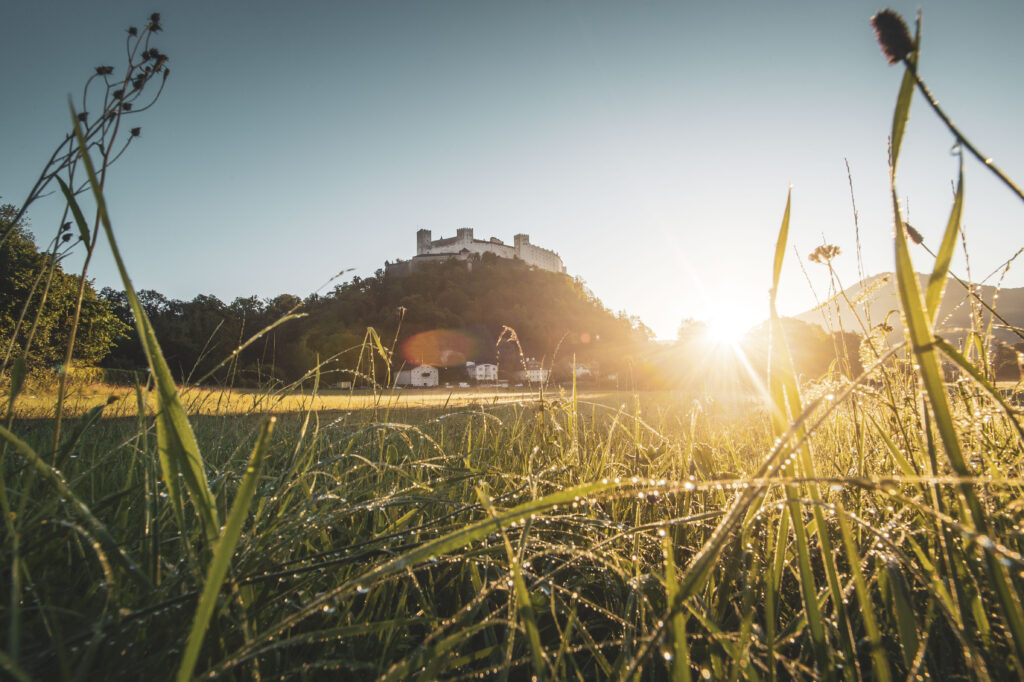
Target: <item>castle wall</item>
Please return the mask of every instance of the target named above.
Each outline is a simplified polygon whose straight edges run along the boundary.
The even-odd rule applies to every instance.
[[[516,251],[516,255],[528,264],[550,271],[564,273],[565,268],[560,257],[553,251],[529,244],[522,244]]]
[[[499,257],[511,259],[519,258],[530,265],[554,272],[564,273],[565,269],[560,257],[553,251],[530,244],[528,234],[515,234],[514,246],[507,245],[497,238],[492,238],[488,241],[475,239],[472,228],[459,228],[455,237],[444,238],[436,240],[431,239],[431,231],[422,229],[417,232],[417,260],[453,258],[461,255],[463,259],[469,254],[482,254],[491,253]]]

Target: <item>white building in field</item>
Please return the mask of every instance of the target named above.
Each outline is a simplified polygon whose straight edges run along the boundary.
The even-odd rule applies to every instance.
[[[543,368],[540,362],[533,358],[528,358],[525,362],[525,368],[518,373],[521,379],[532,384],[542,384],[546,382],[551,370]]]
[[[578,378],[592,378],[595,374],[592,368],[586,365],[575,365],[574,370],[575,376]]]
[[[498,377],[498,367],[496,364],[484,363],[477,364],[472,362],[466,362],[467,373],[470,378],[478,382],[485,382],[492,383],[497,381]]]
[[[439,376],[438,369],[427,365],[423,365],[401,370],[398,374],[395,381],[395,386],[430,387],[435,387],[439,385]]]
[[[556,252],[531,244],[529,235],[521,233],[514,236],[514,244],[510,246],[494,236],[487,240],[474,239],[473,228],[459,228],[455,237],[432,239],[432,231],[425,229],[418,230],[416,256],[409,260],[386,264],[386,273],[402,276],[407,275],[424,263],[436,263],[454,259],[468,261],[471,256],[490,253],[502,258],[523,260],[526,264],[542,269],[558,273],[566,273],[562,260]]]

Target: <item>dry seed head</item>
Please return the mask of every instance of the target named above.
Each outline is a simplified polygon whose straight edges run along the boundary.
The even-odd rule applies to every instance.
[[[920,244],[924,241],[924,237],[909,223],[904,223],[905,228],[908,236],[910,240],[916,244]]]
[[[885,9],[880,11],[870,19],[875,32],[877,40],[890,65],[894,65],[907,57],[913,51],[914,46],[906,24],[899,14],[889,9]]]
[[[815,248],[815,250],[807,257],[811,262],[820,263],[827,263],[838,256],[842,252],[838,246],[829,244],[825,244]]]

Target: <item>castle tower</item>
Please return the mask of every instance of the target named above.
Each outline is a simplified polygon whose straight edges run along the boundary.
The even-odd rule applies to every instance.
[[[521,233],[514,236],[514,248],[517,255],[519,255],[521,251],[523,246],[528,246],[530,243],[528,234]]]
[[[419,229],[417,232],[417,255],[423,254],[429,252],[431,245],[431,231],[426,229]]]
[[[473,228],[458,228],[457,231],[457,240],[460,242],[469,242],[473,241]]]

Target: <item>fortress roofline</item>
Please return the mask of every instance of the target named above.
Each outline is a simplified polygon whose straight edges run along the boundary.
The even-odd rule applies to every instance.
[[[429,260],[434,261],[457,257],[464,259],[473,254],[479,255],[490,253],[502,258],[519,259],[534,267],[554,272],[565,273],[565,267],[557,252],[532,244],[528,233],[515,234],[511,245],[496,237],[491,237],[486,240],[474,238],[474,228],[464,227],[457,229],[455,236],[433,240],[431,230],[422,228],[416,232],[416,256],[409,262],[410,266],[418,260],[422,261]]]

